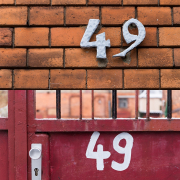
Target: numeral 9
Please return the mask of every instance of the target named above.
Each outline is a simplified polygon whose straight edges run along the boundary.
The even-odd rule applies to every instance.
[[[128,44],[134,41],[135,41],[131,46],[122,52],[118,54],[112,56],[115,57],[125,57],[127,53],[139,45],[144,39],[146,35],[145,26],[144,28],[143,24],[136,19],[133,19],[133,18],[129,20],[124,24],[123,29],[123,34],[124,38],[127,43]],[[128,28],[130,24],[136,24],[136,25],[138,29],[138,35],[136,35],[130,34]]]

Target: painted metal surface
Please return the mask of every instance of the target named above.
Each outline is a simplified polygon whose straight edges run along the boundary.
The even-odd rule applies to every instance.
[[[38,143],[42,144],[42,180],[59,179],[63,180],[70,179],[93,179],[151,179],[173,179],[179,179],[180,175],[180,152],[179,154],[180,146],[180,119],[155,119],[149,118],[139,119],[102,119],[100,120],[95,118],[92,109],[92,120],[83,119],[73,120],[51,119],[53,120],[37,120],[35,117],[35,91],[9,91],[9,101],[8,105],[9,113],[8,118],[0,118],[0,177],[6,180],[31,180],[31,160],[28,154],[32,143]],[[122,139],[119,144],[115,141],[116,147],[113,145],[116,137],[123,132],[130,134],[133,138],[133,146],[132,146],[130,162],[126,170],[118,171],[112,168],[112,161],[122,164],[124,161],[124,156],[123,152],[118,150],[118,146],[125,148],[126,141]],[[97,152],[97,145],[102,145],[99,152],[110,151],[110,157],[103,160],[104,165],[104,169],[99,171],[96,166],[96,159],[86,158],[86,152],[90,139],[94,131],[98,131],[100,134],[95,145],[94,152]],[[138,99],[136,99],[136,112],[138,109]],[[171,107],[168,112],[171,113]],[[94,96],[92,91],[92,97]]]
[[[104,170],[99,171],[96,167],[96,160],[92,159],[86,158],[86,152],[92,133],[51,133],[50,138],[50,153],[51,179],[56,179],[67,180],[71,179],[76,180],[83,179],[90,180],[101,179],[106,180],[113,179],[111,180],[120,179],[143,179],[150,180],[179,179],[180,175],[180,152],[179,154],[180,147],[180,132],[168,132],[170,133],[162,132],[132,132],[130,133],[134,140],[132,148],[130,163],[127,169],[122,171],[117,171],[111,168],[112,161],[115,161],[119,163],[124,163],[124,155],[117,152],[113,147],[113,141],[116,136],[122,132],[108,132],[102,132],[95,145],[94,152],[97,152],[97,144],[102,144],[104,149],[102,150],[111,152],[111,156],[107,159],[104,160]],[[122,139],[119,144],[121,147],[125,147],[126,141]]]

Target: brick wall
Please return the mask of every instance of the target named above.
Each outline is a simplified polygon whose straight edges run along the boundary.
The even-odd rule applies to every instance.
[[[80,0],[0,0],[0,89],[180,89],[180,72],[178,68],[180,67],[180,6],[180,0]],[[100,19],[99,32],[96,32],[90,40],[95,40],[96,35],[103,32],[106,32],[106,39],[110,39],[111,43],[111,48],[107,49],[107,60],[96,60],[96,48],[84,49],[80,48],[80,43],[88,23],[89,19]],[[143,23],[146,29],[146,38],[137,48],[128,53],[125,59],[111,57],[128,47],[122,35],[122,27],[123,23],[132,18],[136,18]],[[137,34],[137,28],[130,25],[129,30],[132,34]]]

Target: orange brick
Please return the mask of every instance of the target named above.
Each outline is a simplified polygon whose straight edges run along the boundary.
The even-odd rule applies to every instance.
[[[118,69],[104,69],[100,70],[87,70],[87,89],[122,89],[122,70]]]
[[[5,69],[1,69],[0,72],[0,81],[1,81],[0,85],[0,89],[11,89],[12,87],[12,70]]]
[[[134,49],[129,55],[128,54],[126,59],[118,58],[113,58],[112,56],[120,52],[120,49],[118,48],[113,48],[107,49],[107,60],[101,59],[103,60],[97,59],[96,58],[96,50],[92,48],[90,49],[75,48],[65,49],[65,67],[68,68],[101,68],[124,67],[137,67],[137,63],[136,52]]]
[[[108,61],[107,68],[115,68],[120,67],[118,68],[122,67],[126,68],[137,67],[137,56],[136,49],[133,50],[128,53],[127,54],[125,58],[123,58],[117,57],[113,58],[113,55],[117,54],[123,51],[125,49],[121,48],[110,48],[112,49],[108,49],[107,52]]]
[[[132,18],[135,18],[135,8],[133,7],[102,7],[102,24],[117,25],[117,24],[120,25],[124,23],[126,21]]]
[[[97,68],[98,66],[98,61],[96,61],[96,49],[90,48],[92,49],[75,48],[65,49],[65,67],[68,68]]]
[[[11,46],[12,44],[12,33],[13,29],[11,28],[0,28],[0,46]]]
[[[174,7],[173,9],[174,23],[175,24],[180,24],[180,7]]]
[[[137,17],[138,15],[138,20],[144,25],[172,25],[171,10],[171,8],[169,7],[138,7],[137,10],[138,14]]]
[[[32,4],[36,5],[35,4],[41,5],[40,4],[44,5],[45,4],[50,4],[50,0],[16,0],[16,4],[18,5],[22,4],[20,5],[30,5],[28,4],[34,5]]]
[[[138,50],[138,67],[157,67],[161,68],[166,67],[173,67],[173,54],[172,49],[168,48],[151,48],[145,49],[143,48]]]
[[[48,89],[49,75],[49,70],[36,70],[26,69],[28,70],[22,69],[15,69],[14,72],[14,89]]]
[[[180,5],[180,1],[178,0],[160,0],[160,5]]]
[[[151,27],[147,27],[145,28],[146,30],[146,36],[142,43],[139,45],[140,47],[147,46],[157,46],[157,28]],[[129,32],[132,34],[138,35],[138,29],[136,28],[129,28]],[[123,37],[123,46],[130,46],[130,44],[127,44],[124,39]]]
[[[127,89],[158,89],[159,87],[159,70],[153,69],[125,69],[124,72],[124,88]]]
[[[86,5],[86,0],[52,0],[52,5]]]
[[[121,0],[89,0],[88,3],[90,5],[121,5]]]
[[[64,8],[62,7],[31,7],[30,10],[30,22],[29,20],[30,25],[64,25]]]
[[[180,49],[179,48],[175,48],[174,51],[174,57],[175,65],[176,67],[180,67]]]
[[[73,46],[80,47],[80,43],[83,36],[85,32],[85,27],[74,27],[72,28],[52,28],[51,31],[51,45],[54,46]],[[95,41],[96,39],[96,35],[101,33],[104,32],[106,33],[106,39],[110,39],[111,43],[111,46],[118,46],[118,48],[121,44],[121,28],[117,27],[113,28],[107,27],[109,28],[102,28],[98,33],[93,35],[91,39],[91,41]]]
[[[0,49],[0,67],[26,67],[26,49]]]
[[[60,69],[61,70],[57,69],[55,70],[51,70],[50,74],[51,78],[50,83],[50,88],[53,89],[86,89],[86,70],[76,70]]]
[[[158,0],[123,0],[123,5],[157,5],[158,4]]]
[[[49,44],[48,35],[49,37],[49,29],[47,28],[15,28],[15,46],[48,46]]]
[[[26,25],[27,23],[27,7],[7,7],[3,6],[5,7],[0,7],[0,25]]]
[[[99,19],[99,8],[97,7],[67,7],[66,10],[66,24],[69,25],[73,25],[77,24],[82,25],[87,25],[89,21],[89,19]]]
[[[174,89],[179,89],[180,87],[180,73],[179,69],[162,69],[161,72],[161,88],[164,89],[169,89],[167,88]]]
[[[178,27],[162,27],[164,28],[159,28],[159,45],[162,46],[179,46],[180,44],[180,28]]]
[[[10,4],[14,4],[14,0],[0,0],[0,6],[1,4],[5,5]]]
[[[85,31],[85,27],[80,28],[78,27],[76,28],[52,28],[51,31],[51,45],[54,46],[80,46],[80,43],[82,38]]]
[[[63,67],[63,49],[29,49],[28,54],[28,66],[33,67]]]

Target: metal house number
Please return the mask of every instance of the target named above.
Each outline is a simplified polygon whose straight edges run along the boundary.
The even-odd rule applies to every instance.
[[[99,19],[90,19],[86,30],[81,41],[80,46],[83,48],[97,47],[97,53],[96,58],[106,59],[106,47],[110,47],[110,40],[106,40],[105,37],[105,32],[97,35],[96,37],[96,41],[92,42],[89,42],[93,34],[97,28],[100,21]],[[135,41],[131,46],[122,52],[112,56],[115,57],[125,57],[127,53],[139,45],[144,39],[146,35],[146,33],[145,28],[141,22],[136,19],[133,19],[133,18],[129,20],[123,25],[123,35],[126,42],[128,44],[134,41]],[[138,35],[136,35],[130,34],[128,28],[130,24],[134,24],[137,26],[138,30]]]

